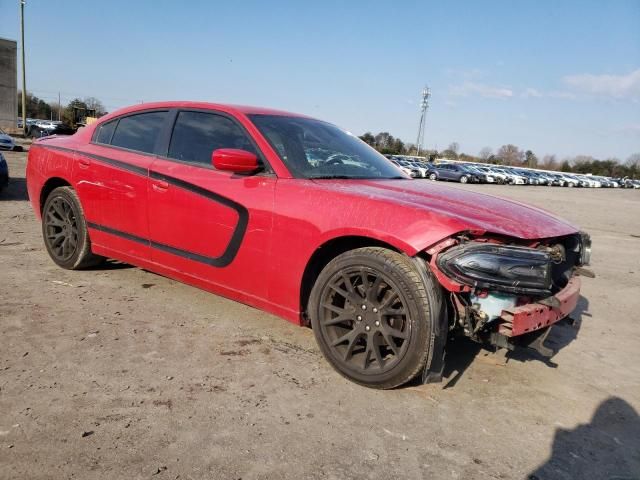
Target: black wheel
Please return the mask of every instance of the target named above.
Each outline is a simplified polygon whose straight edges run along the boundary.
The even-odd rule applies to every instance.
[[[430,173],[428,177],[429,179],[434,181],[438,178],[436,173]]]
[[[82,208],[76,193],[71,187],[60,187],[53,190],[46,199],[43,210],[42,226],[44,242],[48,253],[55,263],[64,268],[74,270],[99,264],[104,258],[91,253],[91,246]]]
[[[461,177],[460,178],[460,183],[464,183],[463,184],[468,182],[468,177],[464,175]]]
[[[426,366],[432,352],[432,336],[434,322],[438,321],[441,290],[429,274],[426,278],[419,273],[411,259],[404,255],[382,248],[367,247],[350,251],[336,257],[323,269],[313,288],[309,303],[309,312],[315,336],[326,359],[343,376],[363,386],[384,389],[394,388],[411,380]]]

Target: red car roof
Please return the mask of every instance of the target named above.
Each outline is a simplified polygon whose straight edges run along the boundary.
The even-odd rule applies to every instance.
[[[225,104],[206,102],[184,101],[166,101],[162,102],[156,102],[144,103],[122,108],[110,113],[108,117],[117,116],[125,113],[156,108],[181,108],[213,109],[232,113],[274,115],[285,116],[308,117],[300,114],[279,110],[267,108],[241,105]]]

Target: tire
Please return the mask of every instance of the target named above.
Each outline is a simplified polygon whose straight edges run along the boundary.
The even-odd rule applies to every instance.
[[[438,179],[438,177],[436,173],[430,173],[428,177],[430,180],[434,181]]]
[[[75,191],[70,187],[58,187],[51,192],[44,203],[42,218],[42,233],[46,249],[53,261],[60,267],[71,270],[75,270],[94,266],[102,262],[105,258],[91,253],[91,244],[81,204]]]
[[[389,389],[405,384],[430,365],[436,335],[441,331],[438,326],[441,319],[442,292],[430,273],[422,276],[411,259],[405,255],[380,247],[365,247],[346,252],[331,260],[317,278],[311,293],[308,309],[314,334],[322,353],[333,368],[344,377],[362,386],[380,389]]]
[[[468,177],[465,175],[464,175],[459,179],[460,183],[466,184],[468,181]]]

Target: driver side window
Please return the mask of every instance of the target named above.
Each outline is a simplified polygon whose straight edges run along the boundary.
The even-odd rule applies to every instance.
[[[228,148],[245,150],[258,155],[250,140],[245,133],[236,123],[224,116],[206,112],[180,111],[175,123],[169,146],[168,157],[182,161],[199,163],[210,166],[212,152],[217,149]]]

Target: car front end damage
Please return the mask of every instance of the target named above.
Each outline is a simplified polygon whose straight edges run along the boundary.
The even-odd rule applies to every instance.
[[[448,319],[450,333],[465,336],[484,345],[513,350],[519,347],[532,348],[548,359],[555,353],[543,345],[551,326],[568,317],[577,305],[580,295],[580,276],[594,277],[586,267],[590,263],[591,241],[588,234],[581,232],[557,238],[527,241],[495,236],[475,236],[464,234],[447,239],[426,250],[428,262],[431,270],[449,296]]]

